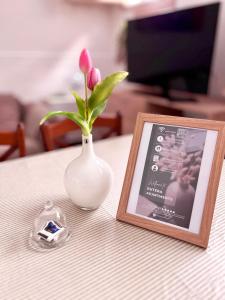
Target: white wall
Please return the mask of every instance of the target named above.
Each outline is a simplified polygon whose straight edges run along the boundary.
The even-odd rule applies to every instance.
[[[54,92],[64,89],[75,72],[79,71],[77,63],[80,51],[83,47],[87,47],[91,51],[95,65],[101,69],[104,75],[119,68],[115,61],[117,46],[118,34],[126,17],[129,13],[118,6],[89,4],[69,4],[69,0],[0,0],[0,26],[1,30],[0,39],[0,92],[13,92],[25,102],[39,100]],[[213,76],[211,84],[211,94],[220,94],[225,86],[225,61],[223,53],[225,48],[225,42],[223,38],[225,26],[225,10],[223,5],[220,21],[218,36],[213,67]],[[159,5],[172,8],[176,5],[177,9],[212,2],[207,0],[163,0],[158,0]],[[150,6],[150,10],[156,10],[157,6],[154,1]]]
[[[221,9],[219,17],[217,37],[215,46],[214,51],[214,55],[211,73],[211,77],[210,81],[209,92],[212,95],[225,95],[225,0],[188,0],[190,1],[182,0],[176,0],[176,8],[179,9],[213,3],[214,2],[221,2]]]
[[[115,18],[118,13],[116,9],[109,5],[99,5],[75,4],[71,5],[64,0],[0,0],[0,26],[1,30],[0,39],[0,92],[13,92],[25,102],[37,100],[55,91],[63,89],[67,84],[67,79],[72,77],[75,72],[78,71],[78,62],[79,54],[82,48],[86,47],[91,51],[95,65],[103,71],[103,75],[112,71],[115,69],[115,43],[117,31],[120,25],[119,20],[115,23]]]

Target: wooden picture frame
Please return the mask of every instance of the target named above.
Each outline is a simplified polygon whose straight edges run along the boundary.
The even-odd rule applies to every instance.
[[[117,214],[117,219],[134,225],[182,240],[202,247],[207,248],[220,176],[224,156],[225,144],[225,122],[167,116],[139,113],[137,119],[124,182]]]

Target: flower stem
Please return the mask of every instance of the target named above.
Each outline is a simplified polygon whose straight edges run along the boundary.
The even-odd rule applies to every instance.
[[[88,94],[87,79],[87,74],[84,74],[85,88],[85,118],[87,122],[88,120]]]

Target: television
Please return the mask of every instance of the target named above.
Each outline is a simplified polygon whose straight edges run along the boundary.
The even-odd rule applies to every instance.
[[[217,25],[220,3],[213,4],[187,9],[161,15],[132,20],[128,21],[127,36],[127,58],[129,75],[128,80],[132,82],[141,83],[146,85],[157,86],[161,87],[163,96],[169,97],[169,90],[187,91],[193,93],[198,93],[207,94],[210,76]]]

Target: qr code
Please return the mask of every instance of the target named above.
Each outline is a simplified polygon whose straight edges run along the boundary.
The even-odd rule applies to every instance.
[[[187,134],[187,130],[186,129],[178,128],[177,133],[177,137],[183,137]]]

